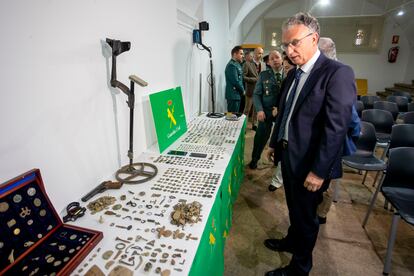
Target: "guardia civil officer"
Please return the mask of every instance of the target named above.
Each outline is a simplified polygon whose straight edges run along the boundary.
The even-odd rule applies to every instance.
[[[225,97],[227,101],[227,110],[230,112],[239,112],[240,105],[241,99],[244,95],[243,76],[243,72],[241,64],[242,63],[244,54],[241,46],[235,46],[231,52],[232,58],[228,63],[225,69],[226,88]]]
[[[263,150],[270,136],[272,128],[272,125],[277,114],[277,110],[279,95],[283,74],[282,58],[280,53],[277,51],[271,51],[269,54],[269,64],[271,68],[260,73],[258,81],[257,81],[253,95],[254,106],[257,112],[258,126],[254,139],[254,143],[251,162],[248,166],[252,169],[257,169],[257,163],[261,156]]]

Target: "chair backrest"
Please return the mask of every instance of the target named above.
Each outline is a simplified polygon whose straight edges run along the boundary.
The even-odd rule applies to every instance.
[[[387,99],[387,101],[394,102],[398,105],[399,111],[400,112],[407,112],[408,103],[408,99],[406,97],[402,96],[388,96]]]
[[[414,125],[412,124],[397,124],[392,127],[391,137],[390,142],[389,149],[400,147],[413,147],[414,149]]]
[[[377,133],[385,133],[389,134],[391,133],[394,122],[392,114],[388,111],[386,110],[372,109],[368,109],[370,110],[366,110],[362,111],[362,115],[361,120],[369,122],[373,124]]]
[[[391,94],[394,96],[402,96],[407,98],[408,102],[411,102],[412,100],[411,94],[409,92],[403,91],[396,91]]]
[[[375,101],[373,107],[375,109],[386,110],[390,112],[391,112],[392,115],[395,122],[399,113],[398,105],[394,102],[382,101]]]
[[[414,148],[410,147],[399,147],[390,150],[387,169],[383,184],[382,183],[382,188],[387,187],[395,187],[410,188],[414,189]]]
[[[362,112],[364,109],[364,105],[362,101],[358,100],[357,99],[355,106],[357,112],[359,117],[361,118]]]
[[[408,112],[413,111],[414,111],[414,102],[410,102],[412,103],[408,103],[407,110]]]
[[[368,80],[366,79],[355,79],[356,83],[357,91],[357,95],[362,96],[367,95],[368,91]]]
[[[361,131],[360,135],[356,143],[356,147],[357,149],[355,154],[364,155],[369,155],[367,156],[373,155],[376,146],[377,140],[376,135],[375,128],[373,124],[369,122],[361,121],[360,123]]]
[[[414,124],[414,111],[409,111],[411,112],[407,112],[402,115],[403,122],[406,124]]]
[[[380,98],[377,96],[372,95],[368,96],[363,96],[361,97],[361,101],[362,101],[364,105],[364,109],[372,109],[375,101],[380,101]]]

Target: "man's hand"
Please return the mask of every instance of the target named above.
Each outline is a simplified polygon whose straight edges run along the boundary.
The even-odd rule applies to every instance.
[[[272,116],[275,117],[277,116],[278,112],[278,108],[276,107],[272,107]]]
[[[325,180],[319,177],[315,174],[313,172],[309,172],[309,173],[306,178],[304,183],[304,187],[308,189],[307,190],[314,192],[320,189],[324,181]]]
[[[266,152],[267,159],[271,162],[273,162],[274,158],[274,148],[269,147],[267,153]]]
[[[264,121],[266,118],[264,111],[258,111],[257,113],[257,117],[258,121],[263,122],[264,122]]]

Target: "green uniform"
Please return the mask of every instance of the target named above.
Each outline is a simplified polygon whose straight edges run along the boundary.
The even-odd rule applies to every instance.
[[[266,117],[264,122],[259,122],[258,127],[255,134],[253,150],[252,155],[252,163],[256,165],[259,160],[262,152],[270,136],[272,127],[275,117],[272,116],[272,108],[278,106],[279,96],[280,89],[282,80],[282,76],[281,72],[275,75],[274,71],[270,69],[260,73],[258,81],[257,81],[253,95],[253,100],[254,106],[257,112],[264,111]]]
[[[226,86],[225,97],[227,101],[227,108],[229,112],[239,112],[241,97],[244,93],[243,80],[243,72],[241,64],[235,60],[231,59],[228,63],[225,69]]]

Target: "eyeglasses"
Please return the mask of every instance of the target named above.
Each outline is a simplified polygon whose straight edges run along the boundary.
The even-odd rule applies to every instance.
[[[311,36],[311,35],[315,33],[312,33],[314,32],[310,33],[303,37],[299,39],[294,39],[291,41],[286,43],[282,43],[281,45],[281,49],[284,51],[286,51],[287,50],[289,46],[295,47],[299,47],[301,43],[301,41],[307,37]]]

